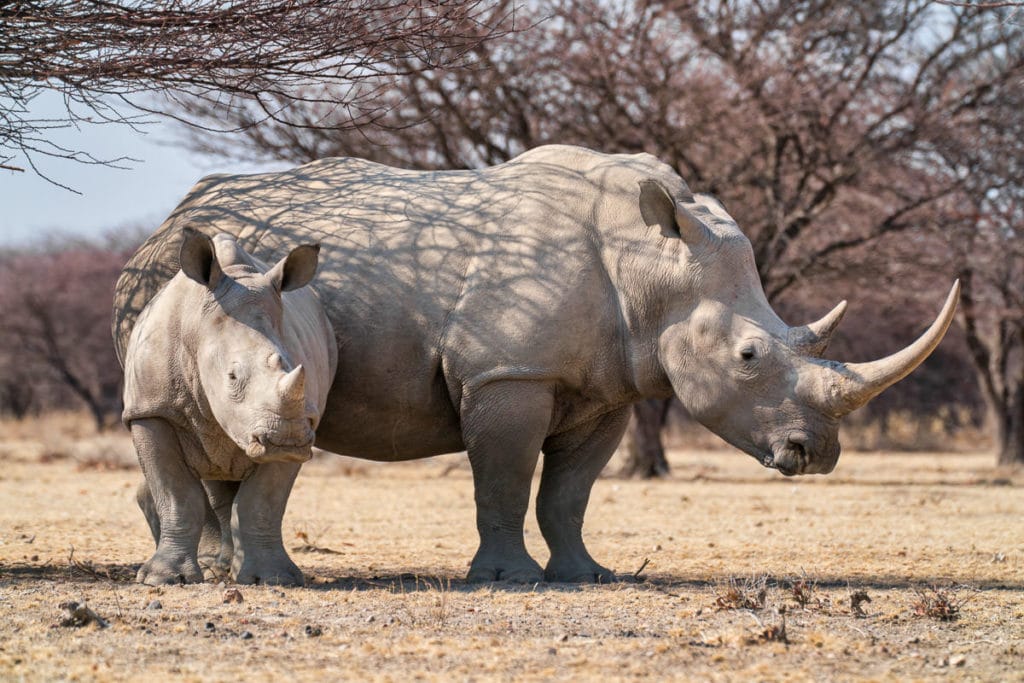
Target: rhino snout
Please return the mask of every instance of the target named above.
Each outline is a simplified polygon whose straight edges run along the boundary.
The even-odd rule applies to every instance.
[[[301,463],[310,460],[312,456],[312,447],[315,439],[314,420],[305,420],[301,427],[289,425],[273,430],[263,430],[253,433],[246,448],[246,455],[258,463],[276,461],[297,462]]]
[[[801,474],[827,474],[833,470],[839,457],[840,450],[838,442],[830,440],[825,443],[818,443],[825,440],[816,440],[804,432],[791,432],[782,440],[774,445],[770,460],[765,462],[765,465],[779,470],[783,475],[790,476]]]

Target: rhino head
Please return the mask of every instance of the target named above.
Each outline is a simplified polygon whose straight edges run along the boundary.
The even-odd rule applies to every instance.
[[[790,328],[774,313],[761,287],[750,243],[720,203],[709,195],[692,194],[685,190],[673,194],[657,181],[641,182],[641,209],[646,223],[660,225],[662,234],[678,240],[677,262],[682,261],[683,291],[696,291],[698,296],[665,305],[658,337],[658,360],[674,392],[695,419],[732,444],[785,475],[827,473],[833,470],[840,454],[838,431],[840,418],[863,405],[916,368],[940,342],[953,318],[960,287],[955,282],[937,319],[921,337],[897,353],[873,362],[842,363],[820,358],[846,309],[845,300],[816,323]]]
[[[306,387],[306,372],[289,347],[282,293],[304,288],[315,276],[320,245],[300,245],[269,269],[242,250],[231,235],[221,234],[212,239],[196,230],[185,228],[179,257],[181,270],[189,278],[206,289],[195,339],[195,360],[202,391],[213,417],[231,440],[255,462],[285,461],[304,462],[311,458],[315,433],[321,412]]]

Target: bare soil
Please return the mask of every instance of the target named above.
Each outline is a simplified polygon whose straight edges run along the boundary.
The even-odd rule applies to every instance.
[[[214,584],[152,588],[133,583],[135,570],[152,553],[152,542],[132,496],[140,478],[125,436],[78,436],[55,447],[53,435],[8,435],[0,445],[0,680],[576,680],[687,679],[720,680],[1024,680],[1024,477],[993,471],[991,454],[846,454],[829,477],[787,479],[734,452],[672,451],[673,476],[665,481],[600,480],[593,492],[585,530],[591,554],[620,573],[624,582],[604,586],[468,584],[462,581],[476,544],[471,476],[463,456],[449,456],[415,463],[379,465],[327,455],[303,467],[283,525],[293,557],[307,575],[308,587],[298,589]],[[531,515],[526,536],[531,552],[543,565],[547,551]],[[69,602],[79,603],[78,620],[70,619]]]

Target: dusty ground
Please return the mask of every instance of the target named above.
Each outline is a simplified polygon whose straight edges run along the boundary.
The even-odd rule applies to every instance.
[[[298,480],[283,528],[310,585],[300,589],[241,586],[242,602],[224,602],[228,584],[153,589],[132,583],[135,570],[153,549],[133,498],[137,469],[105,469],[98,464],[131,459],[122,437],[84,437],[56,449],[52,435],[18,440],[9,435],[0,446],[0,680],[282,680],[624,680],[637,678],[731,680],[1024,680],[1024,478],[991,472],[991,455],[845,455],[831,476],[788,480],[735,453],[672,452],[673,477],[663,483],[602,479],[595,488],[585,529],[591,553],[629,579],[642,567],[638,581],[606,586],[468,585],[461,581],[476,545],[470,473],[459,455],[405,465],[378,465],[331,457],[308,464]],[[110,626],[60,626],[67,601],[83,602]],[[547,554],[535,523],[529,519],[527,543],[542,564]],[[854,609],[850,599],[860,592],[869,597]]]

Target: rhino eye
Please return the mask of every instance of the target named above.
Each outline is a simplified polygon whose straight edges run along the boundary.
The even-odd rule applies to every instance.
[[[757,350],[753,347],[744,347],[740,352],[740,357],[745,361],[751,361],[757,359]]]
[[[235,381],[237,380],[237,376],[234,370],[233,369],[228,371],[228,379],[231,381]]]

